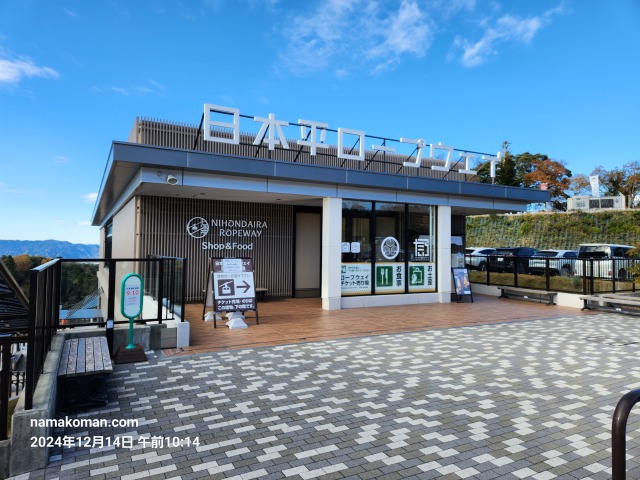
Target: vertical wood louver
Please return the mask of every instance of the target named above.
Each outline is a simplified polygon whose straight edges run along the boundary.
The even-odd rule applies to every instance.
[[[451,181],[467,181],[476,182],[479,177],[462,174],[455,170],[444,172],[431,169],[433,165],[442,165],[442,163],[424,159],[422,168],[404,167],[402,162],[413,161],[405,155],[368,150],[365,153],[365,161],[338,159],[336,145],[318,150],[317,155],[310,155],[308,147],[301,147],[296,144],[297,139],[288,139],[290,149],[277,148],[271,152],[266,145],[258,146],[253,145],[254,134],[241,133],[239,145],[208,141],[204,141],[195,125],[163,121],[155,119],[137,118],[129,140],[137,143],[174,148],[201,151],[226,155],[254,158],[271,159],[275,161],[327,166],[352,170],[362,170],[429,178],[445,178]]]
[[[256,287],[267,287],[271,296],[292,296],[292,240],[293,236],[292,207],[287,205],[275,205],[269,204],[142,196],[139,200],[140,207],[139,216],[140,221],[139,240],[141,256],[160,255],[183,257],[188,258],[188,276],[185,288],[187,301],[202,301],[206,280],[209,257],[251,257],[254,261]],[[229,235],[212,225],[214,220],[258,222],[266,222],[266,229],[244,228],[241,235]],[[194,238],[187,233],[187,225],[193,217],[201,217],[206,220],[210,228],[209,233],[201,239]],[[225,245],[235,243],[254,246],[251,250],[229,248],[217,249],[204,249],[202,244]],[[251,236],[252,231],[256,234],[260,236]]]

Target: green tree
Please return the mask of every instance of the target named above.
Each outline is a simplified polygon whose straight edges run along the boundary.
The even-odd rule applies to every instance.
[[[495,183],[499,185],[510,186],[521,186],[521,181],[519,177],[516,159],[509,151],[507,153],[499,164],[496,172]]]
[[[640,162],[636,161],[623,165],[622,167],[613,169],[608,171],[599,165],[593,173],[598,175],[603,192],[605,196],[615,196],[621,194],[626,197],[630,206],[633,200],[640,190]]]
[[[627,256],[631,257],[635,259],[640,259],[640,242],[639,242],[634,246],[635,247],[627,252]],[[634,263],[629,269],[632,273],[636,277],[640,275],[640,263]]]
[[[500,185],[521,187],[546,188],[550,193],[551,204],[554,211],[566,211],[566,201],[571,185],[572,172],[566,168],[566,162],[553,160],[546,155],[538,153],[534,154],[526,152],[514,156],[508,149],[508,141],[503,144],[504,150],[504,156],[497,169],[494,183]],[[490,183],[491,179],[489,175],[489,162],[478,165],[478,172],[479,180],[484,183]]]
[[[16,278],[16,267],[15,262],[12,256],[7,255],[3,255],[1,258],[3,262],[13,277]]]
[[[587,175],[583,174],[576,174],[571,178],[570,185],[566,192],[573,196],[578,196],[591,195],[591,186],[590,181]]]

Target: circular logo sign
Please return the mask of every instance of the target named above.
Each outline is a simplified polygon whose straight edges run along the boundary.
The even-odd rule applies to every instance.
[[[400,250],[399,242],[393,237],[389,236],[384,239],[381,244],[381,252],[383,256],[387,259],[391,260],[396,258]]]
[[[200,217],[194,217],[188,222],[187,226],[187,230],[190,236],[194,238],[201,238],[205,236],[209,231],[209,224],[204,218]]]

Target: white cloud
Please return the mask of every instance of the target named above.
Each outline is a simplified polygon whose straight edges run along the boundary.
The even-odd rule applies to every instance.
[[[310,13],[300,14],[287,19],[287,25],[282,32],[287,41],[284,52],[280,58],[281,64],[296,74],[304,74],[327,70],[332,70],[337,78],[348,76],[352,70],[361,68],[374,72],[393,68],[406,56],[422,57],[429,48],[432,37],[432,22],[426,10],[420,4],[418,0],[402,0],[396,8],[388,9],[388,4],[371,0],[326,0]]]
[[[123,96],[134,96],[155,95],[159,95],[164,93],[166,89],[163,85],[153,80],[149,80],[147,85],[132,85],[124,87],[119,86],[101,87],[94,87],[94,90],[103,93],[114,93]]]
[[[278,66],[298,75],[332,72],[336,78],[348,77],[359,69],[373,74],[396,68],[401,63],[425,57],[438,37],[454,36],[458,31],[468,31],[469,26],[474,25],[482,31],[477,41],[457,35],[451,57],[457,57],[465,67],[478,66],[497,53],[500,46],[512,42],[527,44],[534,40],[541,30],[551,22],[553,16],[563,11],[562,4],[541,14],[527,17],[501,13],[502,5],[497,1],[482,2],[482,11],[479,0],[397,0],[393,1],[367,0],[316,0],[304,13],[294,12],[285,18],[280,33],[284,42]]]
[[[25,57],[17,58],[9,58],[5,56],[0,59],[0,84],[17,84],[25,78],[37,77],[48,78],[56,78],[60,76],[55,70],[49,67],[43,67],[35,65],[31,60]],[[0,55],[2,55],[1,50]]]
[[[403,54],[409,53],[419,57],[424,56],[431,43],[433,35],[431,21],[415,1],[401,1],[400,8],[382,22],[381,28],[382,36],[382,42],[370,50],[370,56],[384,59],[383,63],[376,65],[375,72],[392,67],[399,63]]]
[[[562,6],[546,11],[543,15],[526,18],[521,18],[511,15],[504,15],[497,19],[494,26],[487,27],[481,39],[475,42],[471,42],[459,36],[455,39],[454,46],[462,48],[463,52],[460,61],[466,67],[474,67],[482,64],[491,56],[497,54],[497,45],[501,43],[516,42],[527,44],[531,42],[541,28],[549,24],[553,15],[562,12]]]
[[[97,192],[94,192],[90,193],[82,195],[82,198],[88,203],[95,203],[95,202],[97,199],[98,194]]]

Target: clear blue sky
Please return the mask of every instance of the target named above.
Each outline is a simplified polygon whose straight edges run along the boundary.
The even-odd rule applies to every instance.
[[[640,0],[538,0],[534,1],[480,0],[104,0],[0,0],[0,239],[55,239],[81,243],[98,243],[98,230],[89,224],[112,140],[126,140],[137,115],[198,124],[204,102],[238,108],[242,114],[265,117],[272,112],[279,119],[294,122],[301,118],[391,138],[410,137],[476,151],[496,153],[508,139],[512,153],[541,153],[565,162],[573,173],[589,174],[597,164],[609,169],[640,159]]]

